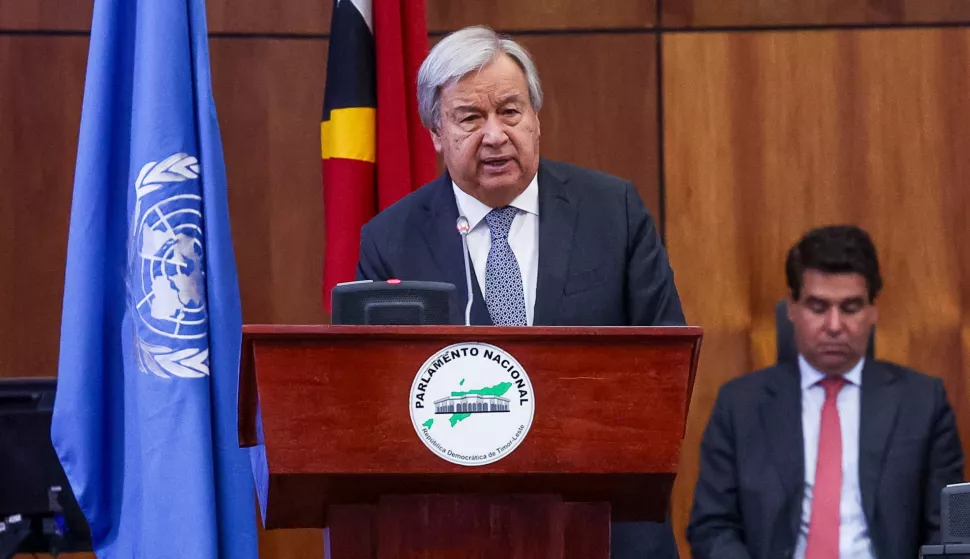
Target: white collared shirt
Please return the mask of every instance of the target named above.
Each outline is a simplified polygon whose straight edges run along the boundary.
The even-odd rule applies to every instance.
[[[525,190],[508,205],[519,209],[511,225],[508,240],[522,275],[527,322],[529,326],[533,325],[538,266],[539,211],[538,196],[538,183],[536,175]],[[490,229],[485,217],[493,209],[463,191],[453,181],[453,189],[460,214],[465,216],[469,223],[470,229],[467,237],[469,254],[481,292],[485,294],[485,273],[488,253],[491,247]]]
[[[839,413],[842,441],[842,482],[840,508],[839,552],[840,559],[875,559],[863,508],[859,477],[860,404],[863,358],[844,377],[847,381],[837,396],[836,405]],[[804,559],[811,513],[812,498],[817,462],[821,412],[825,399],[825,390],[818,383],[827,376],[813,368],[800,354],[798,358],[801,382],[805,485],[800,526],[794,555],[795,559]]]

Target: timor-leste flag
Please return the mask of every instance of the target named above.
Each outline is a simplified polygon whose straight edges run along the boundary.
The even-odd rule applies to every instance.
[[[325,305],[330,311],[330,291],[336,283],[353,280],[359,251],[360,229],[376,213],[433,178],[436,171],[435,155],[428,132],[422,128],[417,111],[416,76],[428,48],[424,0],[336,0],[333,10],[321,131],[326,240],[323,293]]]

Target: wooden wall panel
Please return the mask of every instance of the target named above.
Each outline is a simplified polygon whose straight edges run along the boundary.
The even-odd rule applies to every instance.
[[[206,4],[209,33],[290,34],[329,34],[330,20],[333,0],[288,0],[277,2],[269,2],[262,0],[208,0]],[[0,3],[0,30],[59,31],[82,31],[90,29],[94,0],[73,0],[69,2],[61,2],[57,0],[8,0]]]
[[[277,1],[255,0],[207,0],[207,13],[210,33],[271,33],[294,34],[329,34],[333,0],[283,0]]]
[[[466,26],[483,24],[505,31],[526,30],[636,28],[651,27],[655,21],[657,0],[600,0],[593,5],[587,0],[474,0],[466,1],[444,0],[426,0],[429,30],[433,32],[455,30]]]
[[[324,249],[319,127],[325,77],[327,41],[315,39],[282,40],[215,38],[210,41],[214,93],[219,113],[227,167],[233,234],[246,323],[319,323],[325,319],[321,301],[322,254]]]
[[[6,0],[0,3],[0,30],[86,30],[90,28],[93,5],[93,0],[72,0],[68,2],[60,2],[56,0]]]
[[[654,26],[657,0],[602,0],[592,11],[588,0],[538,0],[527,2],[512,0],[480,0],[456,2],[452,0],[426,0],[429,31],[446,32],[470,25],[484,24],[501,30],[642,28]],[[268,2],[264,0],[208,0],[207,5],[209,32],[214,33],[272,34],[300,34],[319,35],[329,34],[332,0],[289,0],[278,2]],[[0,3],[0,29],[33,30],[86,30],[90,28],[93,0],[78,0],[66,3],[55,0],[13,0]]]
[[[541,151],[543,156],[600,170],[633,181],[654,217],[659,219],[659,193],[656,62],[656,38],[651,34],[572,34],[516,37],[535,58],[543,85],[544,105],[539,115],[542,130]]]
[[[860,24],[894,24],[964,22],[970,21],[970,4],[964,0],[660,0],[661,4],[661,26],[666,27],[719,27],[794,26]]]
[[[548,0],[521,2],[514,0],[426,0],[429,31],[442,33],[470,25],[482,24],[510,32],[525,30],[614,29],[648,28],[656,25],[657,2],[660,2],[662,27],[732,27],[938,23],[970,22],[970,4],[963,0],[602,0],[591,10],[588,0]],[[213,33],[328,35],[332,5],[330,0],[290,0],[282,2],[266,2],[262,0],[208,0],[207,5],[209,30]],[[0,30],[86,30],[90,28],[93,0],[81,0],[65,3],[54,0],[16,0],[0,3]]]
[[[682,538],[696,477],[698,444],[719,386],[731,378],[774,361],[773,305],[785,295],[783,267],[785,251],[809,227],[836,222],[855,222],[870,230],[879,250],[886,287],[878,302],[881,309],[876,341],[878,355],[944,378],[966,448],[970,451],[970,255],[963,241],[970,235],[969,146],[970,103],[964,94],[970,84],[970,30],[941,30],[686,34],[664,37],[663,66],[668,247],[689,322],[705,326],[705,339],[674,502],[677,531]]]
[[[0,186],[0,330],[0,377],[56,376],[67,236],[88,38],[69,37],[0,36]]]

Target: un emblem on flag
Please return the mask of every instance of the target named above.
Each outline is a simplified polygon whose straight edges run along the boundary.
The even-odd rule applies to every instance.
[[[135,325],[135,343],[138,353],[139,369],[166,378],[199,378],[209,375],[208,357],[202,201],[199,184],[199,164],[196,158],[179,152],[160,162],[152,162],[143,166],[134,185],[137,197],[129,245],[129,302]]]

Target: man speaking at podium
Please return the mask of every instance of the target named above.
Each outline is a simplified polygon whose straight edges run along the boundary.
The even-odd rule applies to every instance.
[[[470,27],[447,36],[433,48],[419,70],[417,97],[422,124],[430,131],[436,151],[443,156],[447,172],[388,208],[362,228],[357,280],[397,279],[445,282],[458,286],[458,314],[467,302],[463,246],[456,224],[460,215],[466,217],[468,249],[474,275],[471,324],[519,326],[532,325],[591,326],[628,325],[684,325],[684,318],[667,255],[648,212],[632,183],[601,173],[539,157],[540,124],[537,114],[543,101],[538,72],[529,54],[519,44],[484,27]],[[613,557],[662,558],[677,555],[669,525],[613,525]]]

